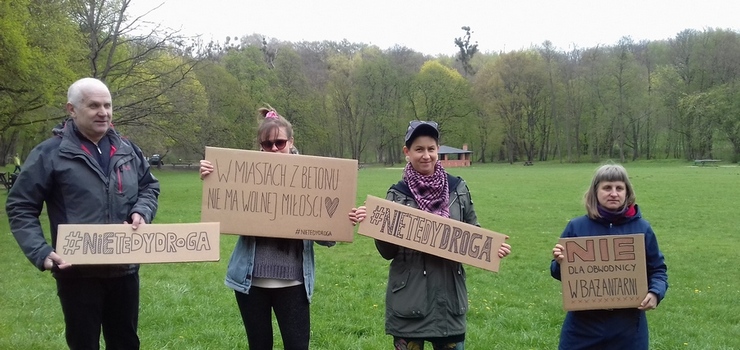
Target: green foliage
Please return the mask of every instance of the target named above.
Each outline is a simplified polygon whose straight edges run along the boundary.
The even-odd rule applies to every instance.
[[[206,146],[250,149],[255,144],[254,137],[248,137],[244,135],[256,135],[255,111],[252,110],[253,104],[249,98],[243,91],[240,82],[220,64],[207,61],[196,67],[195,71],[198,81],[204,86],[208,107],[206,114],[197,118],[200,132],[195,143],[200,147],[199,152],[203,152]]]
[[[495,61],[484,66],[474,84],[474,95],[480,104],[481,111],[487,118],[483,119],[483,125],[490,131],[493,116],[497,116],[505,133],[504,141],[509,152],[506,159],[512,163],[520,153],[525,153],[528,160],[535,160],[535,156],[546,141],[547,131],[551,124],[548,111],[550,98],[545,89],[547,85],[547,68],[544,61],[536,52],[514,52],[502,55]],[[537,159],[542,160],[542,156]]]
[[[276,85],[276,79],[272,70],[270,70],[264,60],[263,55],[259,48],[253,46],[249,46],[239,50],[230,50],[223,59],[223,63],[226,70],[238,80],[241,85],[242,90],[251,101],[252,109],[252,113],[256,113],[257,109],[265,103],[271,103],[273,99],[271,95],[272,87]]]
[[[578,162],[612,158],[627,161],[642,159],[712,157],[740,160],[735,129],[737,105],[719,102],[724,110],[693,105],[719,99],[716,88],[735,85],[740,76],[740,33],[724,29],[684,30],[668,40],[635,42],[628,36],[611,45],[560,50],[547,41],[537,47],[504,53],[480,53],[470,27],[461,27],[466,34],[454,39],[460,54],[431,58],[401,45],[384,50],[373,45],[346,41],[286,42],[256,33],[209,43],[166,31],[128,13],[130,1],[4,0],[0,5],[0,135],[0,159],[16,151],[26,152],[47,135],[50,127],[64,117],[65,92],[70,82],[87,75],[103,79],[113,92],[116,125],[149,149],[191,159],[201,156],[206,145],[254,149],[255,110],[269,103],[295,125],[295,141],[303,153],[359,159],[363,162],[392,164],[402,159],[398,150],[407,121],[413,119],[434,119],[442,125],[444,144],[459,147],[468,143],[476,160],[515,162],[523,160]]]
[[[432,120],[439,123],[444,144],[455,143],[452,137],[461,135],[457,128],[465,123],[464,117],[469,116],[472,111],[470,100],[470,83],[455,70],[433,60],[425,62],[412,82],[413,119],[426,120]]]
[[[715,135],[726,138],[732,145],[734,149],[732,161],[737,162],[740,158],[740,120],[736,112],[740,106],[740,91],[735,83],[718,85],[705,93],[696,93],[682,97],[679,101],[679,108],[685,115],[683,119],[691,123],[690,128],[695,131],[689,136],[700,136],[696,139],[688,138],[694,156],[689,158],[701,159],[708,158],[714,158],[711,140]]]
[[[66,89],[66,82],[76,73],[73,69],[80,66],[74,62],[81,52],[77,35],[74,31],[74,24],[64,14],[66,3],[61,1],[8,0],[0,3],[0,70],[0,130],[4,135],[1,143],[8,143],[6,131],[17,127],[50,120],[49,116],[40,116],[31,113],[50,104],[58,104],[65,99],[59,98]]]

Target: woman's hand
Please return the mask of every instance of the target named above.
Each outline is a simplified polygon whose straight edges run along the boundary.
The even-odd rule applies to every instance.
[[[651,310],[656,308],[658,303],[658,296],[654,293],[652,292],[648,292],[648,293],[644,300],[643,300],[638,308],[640,310]]]
[[[366,208],[365,206],[361,206],[357,208],[352,208],[348,215],[350,220],[354,226],[356,225],[365,219],[366,215]]]
[[[564,247],[560,244],[556,244],[552,251],[553,257],[559,264],[563,262],[564,256]]]
[[[506,243],[502,243],[499,249],[498,250],[498,254],[499,258],[503,258],[505,257],[511,253],[511,247],[510,245]],[[510,237],[506,236],[506,240],[507,239]]]
[[[200,176],[201,180],[203,179],[208,175],[212,173],[214,169],[212,164],[210,161],[206,160],[200,160]]]

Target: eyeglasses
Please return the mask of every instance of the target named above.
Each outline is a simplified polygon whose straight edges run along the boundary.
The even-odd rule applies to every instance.
[[[263,150],[267,151],[272,150],[273,146],[275,146],[278,150],[282,150],[286,147],[288,140],[282,139],[277,139],[279,140],[271,141],[270,140],[262,141],[260,144]]]

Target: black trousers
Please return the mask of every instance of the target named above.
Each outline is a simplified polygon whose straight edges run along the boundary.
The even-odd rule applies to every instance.
[[[140,342],[137,333],[139,305],[139,276],[137,272],[126,276],[110,278],[57,278],[57,290],[64,315],[66,340],[70,350],[99,350],[101,326],[104,338],[106,350],[139,350]]]
[[[305,286],[301,285],[283,288],[269,288],[251,287],[248,294],[235,292],[236,297],[246,332],[250,350],[273,350],[272,310],[274,310],[285,350],[308,350],[310,335],[310,311]]]

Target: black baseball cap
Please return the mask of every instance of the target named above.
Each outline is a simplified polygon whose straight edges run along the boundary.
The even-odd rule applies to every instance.
[[[438,124],[433,121],[426,121],[413,120],[409,124],[405,138],[405,143],[406,147],[410,147],[416,137],[423,135],[433,137],[438,143],[439,139],[439,135]]]

